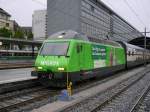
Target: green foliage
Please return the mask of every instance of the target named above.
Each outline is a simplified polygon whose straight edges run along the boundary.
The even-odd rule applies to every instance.
[[[19,30],[15,31],[14,36],[12,37],[20,39],[24,39],[24,33],[21,29],[17,29]]]
[[[10,38],[8,37],[12,36],[12,31],[5,28],[0,28],[0,36]]]
[[[26,39],[33,40],[33,36],[32,32],[29,32],[27,35],[28,38]]]
[[[28,32],[26,33],[21,29],[17,29],[16,31],[12,32],[12,31],[7,29],[4,27],[5,28],[0,28],[0,36],[2,37],[11,38],[9,37],[14,38],[21,39],[25,39],[25,35],[26,35],[28,40],[33,40],[33,36],[32,32]]]

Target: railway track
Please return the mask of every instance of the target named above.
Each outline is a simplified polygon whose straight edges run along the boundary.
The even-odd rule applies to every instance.
[[[10,93],[2,95],[0,95],[0,112],[4,112],[17,111],[22,111],[27,110],[33,108],[35,108],[35,106],[38,106],[41,105],[41,101],[44,100],[48,100],[52,102],[53,100],[55,100],[50,98],[57,94],[58,91],[56,90],[47,89],[43,87],[33,87],[35,88],[26,89],[21,91],[17,91]],[[38,105],[38,101],[40,102],[39,105]]]
[[[38,82],[37,80],[37,82],[38,84],[36,84],[30,88],[26,88],[26,86],[23,90],[22,86],[23,87],[25,83],[24,84],[20,84],[18,85],[22,87],[20,88],[15,85],[14,84],[15,89],[16,87],[19,89],[11,90],[11,89],[6,91],[1,94],[0,95],[0,112],[7,112],[11,111],[20,112],[34,109],[42,106],[48,103],[50,103],[57,100],[57,96],[59,95],[61,89],[58,89],[58,90],[54,88],[52,89],[46,88],[42,86],[40,86]],[[104,82],[111,79],[116,77],[117,76],[114,76],[107,78],[101,81],[91,80],[89,82],[89,80],[82,82],[79,83],[74,89],[74,93],[76,93],[83,90]],[[9,88],[11,88],[10,86]]]
[[[130,112],[149,112],[150,110],[149,105],[150,105],[149,101],[150,103],[150,86],[146,89],[145,90],[142,95],[141,95],[137,101],[134,105],[132,109],[131,108]]]
[[[0,85],[0,111],[5,111],[3,112],[12,111],[14,110],[18,112],[18,111],[31,110],[35,108],[40,107],[48,103],[50,103],[56,100],[57,98],[57,96],[60,92],[60,90],[52,89],[54,90],[48,88],[48,89],[44,87],[40,86],[38,80],[34,79],[34,80],[25,81],[9,83],[8,84]],[[92,80],[88,80],[81,82],[74,87],[74,89],[73,93],[78,93],[76,92],[82,91],[91,87],[107,81],[117,77],[118,76],[122,75],[122,73],[115,75],[112,76],[101,80],[97,79]],[[42,90],[42,94],[40,94],[41,92]]]
[[[19,90],[25,89],[29,87],[32,87],[39,86],[39,83],[37,79],[28,79],[30,80],[25,80],[14,82],[9,82],[0,84],[0,95],[3,94],[10,92],[16,91]]]
[[[150,97],[149,88],[150,90],[150,83],[149,70],[147,69],[129,78],[114,86],[96,95],[78,103],[70,107],[63,110],[61,111],[64,112],[102,112],[138,112],[136,111],[140,109],[138,108],[137,110],[138,105],[142,105],[138,102],[141,102],[142,99],[145,98],[145,94],[146,96],[148,92]],[[142,108],[143,110],[143,107]]]
[[[37,79],[31,79],[33,80],[28,80],[15,82],[2,84],[0,86],[0,112],[8,112],[13,111],[18,112],[22,111],[31,110],[33,108],[35,108],[43,105],[53,101],[56,100],[55,95],[59,93],[58,92],[59,90],[52,88],[48,88],[41,86]]]
[[[35,85],[33,84],[31,87],[30,85],[26,86],[23,85],[25,84],[19,84],[20,85],[16,86],[18,84],[13,85],[14,84],[9,85],[8,90],[5,90],[5,88],[1,89],[6,91],[0,92],[0,111],[4,112],[11,111],[19,112],[26,111],[30,111],[33,109],[38,108],[46,104],[54,102],[57,98],[58,94],[60,93],[60,89],[50,88],[47,89],[47,88],[40,86],[38,82],[34,81]],[[102,80],[90,80],[79,83],[78,85],[74,87],[74,93],[76,93],[89,88],[105,82],[117,77],[123,74],[124,73],[118,73],[120,74],[116,75],[106,78]],[[147,72],[149,71],[145,71],[142,73],[143,71],[141,72],[142,74],[137,74],[137,76],[133,76],[127,80],[123,81],[124,83],[119,87],[116,86],[116,88],[120,89],[118,91],[120,91],[123,87],[128,85],[128,83],[133,83],[133,79],[135,82],[139,82],[134,80],[141,80],[139,79],[143,77],[143,74]],[[107,93],[110,93],[115,94],[117,91],[112,89],[114,88],[108,89]],[[10,90],[11,86],[17,89],[13,90],[15,89]],[[71,111],[71,109],[67,109],[63,111]],[[88,109],[90,110],[94,109],[93,107],[92,109]],[[104,101],[104,98],[103,100],[100,101]],[[22,88],[23,86],[25,87],[23,88]],[[108,95],[111,96],[110,94]],[[2,87],[1,85],[0,87]],[[107,95],[109,94],[105,94]],[[102,96],[101,98],[103,98]]]
[[[127,86],[120,91],[116,94],[111,97],[103,102],[103,103],[91,111],[94,112],[105,112],[109,111],[114,112],[118,111],[119,112],[124,111],[128,112],[132,111],[133,106],[137,99],[138,100],[140,97],[140,95],[143,95],[150,86],[150,83],[148,83],[150,80],[150,78],[147,80],[144,79],[149,78],[145,76],[148,74],[144,74],[144,75],[140,77],[132,83]],[[144,83],[145,84],[141,86],[141,85],[143,82],[144,81],[147,81]],[[147,84],[147,85],[145,88],[144,85],[145,85]],[[133,98],[128,98],[131,97]],[[143,80],[142,82],[142,78]],[[133,92],[134,91],[136,92]],[[138,92],[140,93],[137,93]]]

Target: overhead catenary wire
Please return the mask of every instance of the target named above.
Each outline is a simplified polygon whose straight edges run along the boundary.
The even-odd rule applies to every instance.
[[[105,35],[106,36],[110,34],[118,35],[122,36],[123,35],[130,35],[139,34],[143,33],[144,35],[145,32],[141,32],[133,31],[131,32],[113,32],[103,33],[99,33],[99,35]],[[147,31],[146,33],[149,34],[150,34],[150,31]]]
[[[45,6],[47,5],[42,2],[38,0],[32,0],[32,1],[37,3],[45,7],[47,7]]]
[[[137,18],[142,24],[144,27],[146,26],[139,16],[135,11],[129,4],[127,1],[128,0],[124,0],[124,1],[127,5],[129,8],[134,14]],[[43,4],[45,3],[38,1],[40,0],[31,0],[43,6],[46,6],[46,4]],[[57,8],[57,10],[58,10],[58,9]]]
[[[49,6],[56,10],[55,10],[71,17],[77,18],[75,15],[72,14],[69,14],[58,8],[55,8],[53,6],[56,1],[55,0],[51,2],[51,6]],[[130,8],[131,11],[134,13],[134,15],[137,17],[137,19],[140,21],[141,24],[145,27],[146,26],[137,13],[134,11],[134,9],[129,5],[129,3],[127,2],[127,0],[124,0],[125,3],[127,4],[128,7]],[[39,0],[31,0],[41,5],[46,6],[47,5],[39,1]],[[131,34],[131,33],[113,33],[117,35],[123,35],[124,34],[124,35],[128,35]],[[106,35],[106,34],[100,34],[100,35]],[[136,33],[137,34],[137,32]],[[114,8],[114,7],[113,8]],[[133,33],[132,33],[133,34]],[[138,33],[139,34],[139,33]]]
[[[135,0],[134,2],[138,8],[141,7],[140,10],[144,11],[141,13],[145,13],[143,14],[145,15],[149,18],[150,18],[149,13],[149,11],[147,10],[142,10],[145,9],[145,6],[141,4],[141,0]]]
[[[145,24],[136,12],[130,5],[127,0],[123,0],[128,7],[137,18],[139,21],[143,26],[143,27],[147,26]]]
[[[142,10],[145,9],[145,6],[141,4],[141,0],[136,0],[133,2],[137,5],[135,6],[138,6],[138,10],[140,6],[140,10],[144,12],[141,13],[144,13],[145,17],[150,18],[150,16],[148,10]],[[150,29],[150,25],[146,25],[148,26],[145,28]],[[143,1],[143,3],[144,3],[144,2]]]
[[[141,20],[139,16],[129,4],[127,1],[128,0],[124,0],[124,1],[132,12],[133,12],[138,19],[142,24],[144,27],[146,26],[142,20]],[[38,0],[31,0],[43,6],[45,6],[47,5],[42,2]],[[62,10],[56,9],[56,10],[61,12],[64,13]],[[67,14],[70,16],[74,17],[74,15]]]

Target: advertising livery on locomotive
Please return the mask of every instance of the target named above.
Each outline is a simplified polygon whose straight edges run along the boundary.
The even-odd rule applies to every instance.
[[[145,51],[145,56],[147,61],[150,60],[150,53],[149,51],[139,47],[125,43],[126,42],[116,42],[112,41],[89,38],[84,35],[78,33],[74,31],[69,30],[67,31],[63,31],[56,33],[51,36],[46,40],[44,42],[40,50],[35,63],[35,71],[32,71],[31,75],[34,76],[38,77],[39,80],[46,85],[59,86],[65,86],[67,77],[68,76],[69,81],[74,82],[80,81],[91,78],[98,77],[106,76],[110,75],[116,71],[122,70],[127,68],[130,67],[136,66],[144,63],[144,59],[143,54]]]

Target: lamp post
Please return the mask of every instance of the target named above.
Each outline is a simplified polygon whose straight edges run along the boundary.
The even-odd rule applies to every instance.
[[[146,45],[146,26],[145,28],[144,37],[145,35],[144,40],[144,46],[145,50],[147,48]],[[144,66],[146,66],[146,50],[144,52]]]

